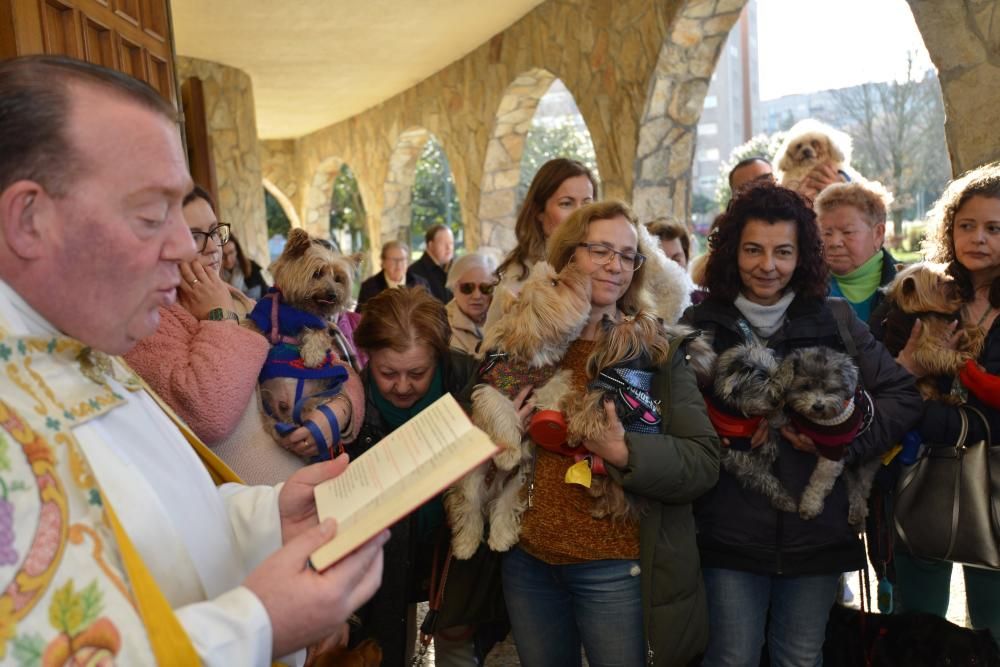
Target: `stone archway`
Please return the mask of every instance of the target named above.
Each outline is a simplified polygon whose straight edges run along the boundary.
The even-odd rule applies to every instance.
[[[302,227],[302,223],[296,210],[289,197],[279,188],[267,178],[263,178],[262,183],[265,190],[272,195],[281,207],[289,221],[292,228]]]
[[[381,219],[381,229],[379,246],[391,240],[397,240],[410,245],[409,231],[412,213],[411,208],[413,186],[415,177],[416,165],[426,144],[431,136],[429,131],[421,127],[409,128],[401,133],[390,158],[388,173],[383,192],[384,204]]]
[[[328,157],[319,163],[314,172],[308,189],[305,195],[303,226],[310,234],[323,238],[328,238],[330,233],[329,222],[332,192],[334,181],[344,161],[338,157]]]
[[[705,96],[722,47],[747,0],[688,0],[681,8],[661,49],[648,91],[646,104],[640,124],[639,139],[634,167],[633,206],[640,219],[651,219],[658,216],[671,215],[682,221],[690,218],[691,196],[690,174],[694,158],[697,124],[701,114]]]
[[[525,139],[530,128],[540,99],[552,85],[556,78],[554,74],[544,69],[536,68],[520,74],[506,89],[499,105],[493,130],[486,151],[482,181],[479,212],[481,249],[505,253],[517,245],[514,231],[518,204],[516,195],[520,174],[520,165]]]

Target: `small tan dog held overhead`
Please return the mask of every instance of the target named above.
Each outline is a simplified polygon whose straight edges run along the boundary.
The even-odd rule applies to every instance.
[[[856,181],[862,177],[850,167],[852,144],[850,137],[845,133],[815,119],[805,119],[797,123],[790,129],[775,156],[776,178],[781,185],[793,189],[797,189],[809,173],[819,164],[828,164],[834,171],[841,172],[851,181]]]
[[[947,273],[945,264],[922,262],[903,268],[886,288],[886,297],[891,305],[883,322],[885,346],[896,357],[907,342],[916,319],[920,319],[923,326],[913,353],[914,361],[928,372],[916,382],[924,400],[941,400],[953,403],[961,402],[959,397],[950,395],[938,385],[942,378],[954,378],[968,360],[978,358],[984,343],[984,335],[981,329],[973,323],[961,321],[962,300],[955,279]],[[956,319],[958,336],[956,349],[948,349],[942,343],[949,338]]]

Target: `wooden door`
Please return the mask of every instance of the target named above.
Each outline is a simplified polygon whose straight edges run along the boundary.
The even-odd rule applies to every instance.
[[[0,0],[0,58],[36,53],[61,54],[85,60],[127,73],[150,84],[175,105],[177,100],[172,40],[168,0]]]

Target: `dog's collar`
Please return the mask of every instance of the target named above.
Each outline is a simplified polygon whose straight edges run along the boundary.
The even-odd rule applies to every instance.
[[[749,417],[733,412],[723,405],[711,394],[703,393],[709,418],[720,437],[732,438],[751,437],[764,417],[759,416]]]

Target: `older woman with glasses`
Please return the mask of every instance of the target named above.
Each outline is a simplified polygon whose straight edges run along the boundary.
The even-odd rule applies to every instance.
[[[495,283],[496,262],[493,258],[482,253],[475,252],[463,256],[454,261],[448,273],[446,287],[452,291],[454,298],[448,303],[446,308],[451,329],[450,347],[470,355],[475,355],[482,338],[482,327],[492,300]]]
[[[181,282],[178,288],[178,303],[160,310],[161,324],[154,335],[139,341],[124,359],[243,480],[254,485],[280,483],[303,465],[303,460],[274,442],[260,415],[257,379],[270,346],[265,337],[238,324],[254,306],[254,302],[220,278],[223,248],[230,239],[229,225],[218,221],[210,194],[198,186],[184,200],[183,213],[199,253],[194,261],[181,265]],[[331,403],[345,441],[350,441],[363,420],[364,396],[359,377],[349,369],[349,379],[342,394]]]

